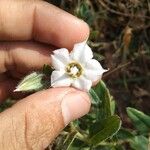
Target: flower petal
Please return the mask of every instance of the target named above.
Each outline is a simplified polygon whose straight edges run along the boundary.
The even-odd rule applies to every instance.
[[[96,81],[101,78],[102,74],[108,70],[103,69],[101,65],[97,60],[93,59],[92,59],[88,61],[85,66],[84,75],[85,75],[87,79],[91,80],[92,82]]]
[[[51,55],[52,65],[54,68],[54,69],[59,70],[64,70],[65,64],[58,59],[56,59],[58,58],[53,55]]]
[[[58,49],[52,52],[55,54],[51,56],[52,60],[52,64],[55,69],[60,70],[64,69],[66,63],[67,64],[69,62],[70,58],[69,57],[69,53],[67,49],[63,48],[59,49]]]
[[[79,78],[73,81],[72,86],[77,88],[81,90],[88,91],[89,91],[92,85],[92,81],[87,79],[86,78],[82,76],[82,77]]]
[[[92,59],[93,55],[93,53],[91,49],[86,43],[86,41],[83,41],[85,42],[75,44],[73,49],[71,53],[70,54],[71,58],[76,61],[83,63],[83,64],[87,61],[91,59]]]
[[[68,77],[64,72],[60,71],[53,71],[51,77],[51,86],[54,87],[66,86],[70,86],[72,81],[71,78]]]
[[[85,77],[93,82],[97,81],[101,79],[102,75],[97,75],[97,73],[95,72],[91,72],[91,70],[86,70],[84,76],[85,74]]]
[[[59,80],[59,78],[63,76],[65,73],[62,71],[56,71],[56,70],[52,72],[51,77],[51,83],[56,82],[54,81]]]
[[[69,56],[69,51],[65,48],[60,48],[62,49],[58,49],[54,51],[53,52],[56,57],[63,62],[68,63],[69,59],[70,61]]]

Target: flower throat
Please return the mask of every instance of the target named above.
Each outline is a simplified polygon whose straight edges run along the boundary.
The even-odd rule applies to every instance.
[[[83,71],[83,70],[82,66],[78,63],[76,62],[71,62],[73,63],[69,63],[66,67],[66,72],[69,76],[73,78],[77,78],[81,76]]]

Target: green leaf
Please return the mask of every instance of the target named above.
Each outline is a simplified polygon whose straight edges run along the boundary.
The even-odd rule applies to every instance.
[[[111,100],[110,102],[111,114],[114,115],[116,107],[116,103],[115,100]]]
[[[128,140],[134,138],[134,136],[131,132],[131,131],[124,128],[123,128],[121,129],[120,129],[116,135],[116,138],[119,140]]]
[[[92,88],[89,90],[89,94],[91,98],[92,102],[92,104],[96,104],[101,103],[101,100],[100,99],[94,90]]]
[[[94,145],[94,146],[98,144],[104,140],[108,139],[109,138],[115,134],[116,134],[118,130],[119,130],[121,125],[121,121],[119,117],[116,115],[112,116],[111,116],[106,119],[102,120],[104,121],[99,122],[99,131],[97,127],[97,130],[95,130],[95,135],[92,136],[89,141],[90,141],[90,144]],[[94,124],[93,127],[95,126]]]
[[[143,133],[148,132],[150,132],[150,116],[147,115],[140,111],[133,108],[128,107],[127,109],[127,113],[130,118],[132,121],[134,125],[137,129],[138,130]]]
[[[108,117],[111,116],[111,109],[110,105],[111,97],[109,91],[106,86],[104,82],[102,80],[93,88],[95,92],[98,96],[99,98],[102,102],[99,109],[99,118],[100,120]]]
[[[44,89],[44,85],[43,80],[44,74],[42,73],[36,72],[34,72],[30,74],[25,77],[19,84],[16,88],[17,89],[13,91],[17,92],[20,91],[26,92],[37,91],[42,89],[43,87]]]
[[[137,136],[133,138],[130,142],[130,145],[133,150],[148,150],[148,143],[149,143],[147,138],[141,135],[142,136]]]

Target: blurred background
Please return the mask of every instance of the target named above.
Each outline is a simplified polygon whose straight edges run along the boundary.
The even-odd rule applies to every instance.
[[[127,127],[131,126],[130,122],[126,116],[126,107],[128,106],[133,107],[142,111],[150,115],[150,1],[148,0],[49,0],[49,2],[57,6],[82,19],[88,23],[90,27],[91,32],[89,40],[89,44],[93,49],[95,58],[99,60],[105,68],[110,68],[109,72],[104,75],[103,79],[107,85],[117,104],[117,111],[123,122],[123,126]]]

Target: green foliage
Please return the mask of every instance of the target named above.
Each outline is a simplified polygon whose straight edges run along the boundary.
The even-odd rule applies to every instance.
[[[111,108],[110,104],[111,98],[109,91],[106,86],[104,82],[102,81],[101,81],[93,88],[95,92],[98,96],[101,101],[101,105],[99,107],[99,120],[104,119],[110,116],[111,116]]]
[[[131,140],[130,144],[132,149],[135,150],[148,150],[148,146],[149,142],[147,138],[141,135],[140,136],[136,136]]]
[[[112,99],[110,102],[111,114],[113,115],[115,113],[116,105],[115,100]]]
[[[141,132],[141,133],[145,133],[150,132],[150,116],[147,115],[142,112],[137,110],[133,108],[128,107],[127,110],[128,115],[132,121],[137,130]]]
[[[107,139],[112,136],[120,129],[121,123],[120,118],[118,116],[114,115],[115,116],[111,116],[106,119],[102,120],[101,122],[97,122],[94,124],[93,125],[93,130],[94,132],[92,133],[93,135],[90,140],[90,143],[93,145],[97,145],[102,142],[102,141]],[[99,128],[94,128],[98,126],[99,126]]]
[[[91,88],[89,92],[89,94],[91,98],[92,104],[96,104],[101,103],[101,100],[100,99],[94,90]]]
[[[129,140],[133,138],[134,138],[134,134],[129,130],[124,128],[121,128],[117,134],[117,136],[116,134],[117,139],[122,140]]]
[[[131,137],[128,141],[130,145],[133,150],[148,150],[148,148],[149,140],[148,140],[150,132],[150,116],[149,116],[138,110],[133,108],[128,107],[127,109],[127,113],[133,124],[137,130],[138,131],[133,131],[132,136],[128,136]]]
[[[62,150],[69,150],[69,149],[77,134],[77,132],[73,131],[75,132],[72,132],[68,135],[63,144],[63,146]]]

